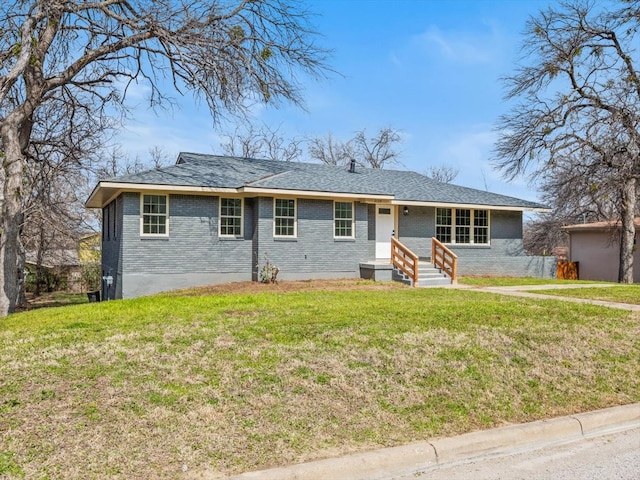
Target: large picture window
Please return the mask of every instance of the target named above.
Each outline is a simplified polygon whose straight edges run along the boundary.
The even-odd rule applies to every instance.
[[[168,195],[148,195],[146,194],[142,196],[142,202],[141,231],[142,235],[151,235],[168,236]]]
[[[436,208],[436,238],[443,243],[456,244],[474,244],[485,245],[489,244],[489,211],[485,210],[442,208]]]
[[[243,214],[243,202],[241,198],[221,198],[220,201],[219,224],[219,236],[242,236]]]
[[[334,202],[334,236],[342,238],[354,238],[354,227],[353,202]]]
[[[275,199],[274,204],[274,236],[281,237],[296,237],[296,199]]]

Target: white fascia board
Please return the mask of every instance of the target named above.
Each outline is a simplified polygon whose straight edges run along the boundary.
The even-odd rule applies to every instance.
[[[294,197],[298,198],[302,197],[309,198],[343,198],[359,200],[366,200],[390,202],[395,197],[392,195],[370,194],[332,192],[316,191],[298,190],[276,189],[269,189],[250,187],[244,187],[237,190],[240,191],[238,192],[255,194],[263,196],[271,196]]]
[[[492,210],[515,211],[547,212],[551,212],[552,210],[548,208],[529,207],[521,206],[510,206],[496,205],[455,203],[441,202],[402,201],[398,200],[394,200],[390,202],[393,205],[424,206],[446,208],[458,208],[481,209]]]
[[[231,188],[227,188],[196,186],[166,185],[125,183],[115,182],[99,182],[84,205],[89,208],[101,208],[109,203],[121,193],[126,192],[130,192],[149,191],[161,193],[206,194],[222,193],[237,194],[239,189]]]

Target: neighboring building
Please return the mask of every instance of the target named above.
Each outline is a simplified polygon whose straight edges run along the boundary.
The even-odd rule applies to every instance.
[[[25,268],[27,286],[30,290],[35,288],[35,282],[41,282],[40,288],[44,291],[58,290],[73,293],[78,293],[92,289],[100,283],[98,279],[100,271],[99,265],[101,261],[101,233],[91,233],[78,236],[70,234],[66,236],[58,238],[56,244],[57,248],[50,246],[39,253],[36,247],[26,251]]]
[[[101,233],[90,233],[88,234],[82,235],[78,241],[78,257],[80,262],[83,264],[101,263]]]
[[[251,159],[186,153],[180,153],[176,165],[99,182],[87,202],[88,208],[101,208],[103,212],[102,252],[102,275],[114,279],[108,291],[103,287],[103,298],[126,298],[189,286],[258,279],[258,268],[267,258],[280,269],[278,279],[299,279],[360,277],[362,266],[375,260],[389,261],[392,234],[422,258],[431,257],[431,237],[437,237],[458,254],[459,275],[555,276],[554,258],[526,256],[522,244],[522,211],[547,211],[538,203],[439,182],[414,172]]]
[[[620,222],[597,222],[593,223],[570,225],[562,228],[569,234],[569,261],[578,263],[578,279],[583,280],[595,280],[617,282],[619,269],[620,235]],[[640,255],[637,248],[638,231],[640,230],[640,217],[634,220],[636,235],[633,242],[636,247],[634,251],[634,282],[640,282]]]
[[[78,256],[78,251],[73,249],[48,249],[42,253],[42,257],[38,260],[37,252],[30,251],[26,252],[25,266],[26,282],[29,291],[34,288],[36,282],[41,282],[40,287],[42,291],[65,291],[74,293],[78,293],[82,291],[82,276],[81,265]]]

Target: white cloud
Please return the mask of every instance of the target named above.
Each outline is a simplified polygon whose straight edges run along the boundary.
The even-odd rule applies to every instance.
[[[499,35],[496,28],[487,23],[487,30],[474,32],[444,31],[437,26],[433,25],[416,38],[419,45],[430,53],[436,54],[451,62],[470,65],[494,63],[497,59],[497,55],[500,49],[499,42]]]
[[[165,113],[156,116],[153,112],[147,111],[142,114],[138,113],[135,120],[128,120],[114,140],[122,147],[123,152],[132,158],[138,157],[144,160],[148,158],[150,148],[158,146],[168,155],[170,161],[174,161],[180,151],[186,151],[204,153],[219,152],[220,137],[213,128],[211,118],[204,115],[197,115],[193,111],[171,115]]]
[[[495,131],[477,126],[473,131],[459,133],[450,138],[440,157],[449,165],[459,169],[459,174],[454,183],[473,188],[535,201],[537,192],[530,187],[526,178],[519,177],[511,181],[507,181],[502,175],[501,171],[496,170],[491,163],[492,150],[498,135]]]

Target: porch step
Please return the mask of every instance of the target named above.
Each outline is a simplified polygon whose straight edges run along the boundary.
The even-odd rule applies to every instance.
[[[418,287],[423,288],[436,286],[451,285],[451,279],[438,268],[436,268],[429,262],[421,260],[418,266]],[[413,284],[410,278],[398,269],[394,268],[392,276],[393,280],[409,285]]]

